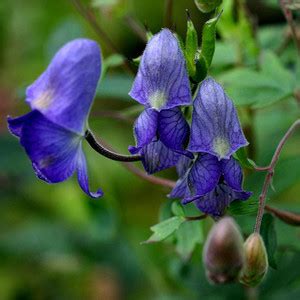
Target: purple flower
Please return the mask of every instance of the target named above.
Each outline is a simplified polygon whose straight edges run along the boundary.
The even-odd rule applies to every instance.
[[[152,173],[174,166],[177,162],[182,154],[192,157],[192,154],[185,150],[189,136],[189,127],[183,115],[179,106],[184,105],[190,105],[192,101],[188,76],[186,69],[185,60],[176,38],[168,29],[164,29],[159,33],[154,35],[147,45],[142,57],[138,72],[129,95],[134,99],[145,106],[145,110],[141,114],[136,121],[134,127],[136,146],[130,146],[129,151],[133,154],[140,153],[143,157],[142,161],[147,172]]]
[[[138,102],[149,108],[153,108],[159,111],[172,108],[183,105],[190,105],[192,101],[189,80],[186,68],[184,56],[181,50],[177,40],[170,30],[166,29],[162,29],[158,34],[154,35],[148,43],[142,57],[138,72],[129,95]]]
[[[241,147],[248,145],[248,143],[242,131],[235,108],[232,102],[225,93],[222,87],[211,78],[208,78],[202,82],[194,103],[194,107],[192,119],[191,132],[191,136],[188,148],[189,151],[198,153],[203,152],[211,154],[217,157],[219,160],[224,159],[229,159],[231,155]]]
[[[87,119],[101,72],[101,55],[100,50],[96,42],[86,39],[77,39],[68,43],[57,52],[45,72],[31,85],[26,89],[26,101],[30,106],[32,111],[23,116],[15,118],[8,117],[8,125],[11,133],[18,137],[31,161],[36,175],[41,179],[49,183],[62,182],[77,172],[78,181],[83,191],[92,197],[99,197],[104,194],[100,189],[94,193],[89,191],[86,161],[82,148],[82,141],[84,137]]]
[[[239,200],[247,200],[253,193],[244,191],[242,187],[243,176],[241,167],[234,158],[219,160],[214,155],[204,153],[199,155],[197,159],[193,163],[188,166],[186,171],[177,182],[176,185],[169,196],[172,198],[183,198],[182,203],[186,204],[194,201],[198,208],[205,213],[215,216],[219,216],[223,214],[225,209],[232,201]]]
[[[168,110],[163,110],[159,112],[151,108],[145,109],[137,119],[134,126],[134,130],[136,142],[136,146],[130,146],[129,151],[133,154],[140,153],[142,156],[142,162],[147,172],[151,174],[176,165],[182,153],[183,154],[193,158],[192,154],[185,150],[184,149],[187,144],[190,130],[188,124],[182,114],[180,108],[176,107]]]

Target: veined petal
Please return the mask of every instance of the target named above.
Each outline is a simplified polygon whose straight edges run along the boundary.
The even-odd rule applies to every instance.
[[[176,170],[178,175],[178,177],[182,177],[187,171],[190,167],[192,163],[192,159],[189,158],[189,157],[182,155],[184,156],[181,156],[176,166]]]
[[[225,209],[229,206],[231,202],[238,200],[246,200],[250,197],[252,193],[248,192],[237,192],[232,189],[228,186],[224,184],[219,184],[214,190],[207,194],[195,200],[195,204],[199,210],[200,210],[204,213],[217,217],[223,216]]]
[[[222,171],[224,178],[224,179],[229,186],[233,189],[237,191],[241,191],[242,189],[242,182],[243,176],[242,169],[238,162],[232,157],[231,158],[227,160],[225,159],[220,162],[221,163]]]
[[[26,95],[26,100],[30,105],[33,110],[38,110],[51,121],[75,132],[83,134],[87,117],[92,103],[101,71],[101,58],[100,49],[96,42],[86,39],[77,39],[68,43],[59,50],[54,57],[46,70],[32,85],[27,88]]]
[[[192,119],[191,136],[188,149],[192,152],[205,152],[216,156],[220,160],[224,158],[229,159],[232,154],[241,147],[248,145],[248,143],[243,134],[235,108],[232,102],[225,93],[222,87],[211,78],[208,78],[202,82],[194,103],[194,107]]]
[[[193,165],[189,173],[188,178],[188,185],[190,189],[192,197],[201,196],[211,191],[215,188],[219,181],[221,174],[221,167],[216,157],[209,154],[201,154],[196,160]]]
[[[81,141],[83,137],[64,128],[48,120],[39,111],[33,111],[29,118],[23,123],[20,137],[20,141],[31,161],[37,176],[41,179],[49,183],[55,183],[63,181],[70,177],[75,171],[77,164],[77,154]]]
[[[157,131],[158,116],[158,112],[154,109],[148,108],[143,111],[135,122],[134,126],[134,130],[136,142],[136,147],[130,146],[130,151],[133,155],[134,154],[138,153],[141,149],[143,147],[150,143],[156,135]]]
[[[99,188],[96,192],[92,192],[89,190],[88,175],[87,170],[87,166],[85,156],[81,148],[78,152],[77,161],[77,174],[78,182],[82,190],[88,195],[93,198],[97,198],[103,196],[103,191],[100,189]]]
[[[189,126],[182,113],[180,107],[176,107],[171,109],[165,110],[161,110],[158,117],[158,129],[159,139],[169,148],[173,150],[183,150],[188,140],[190,131]]]
[[[142,158],[142,162],[147,173],[152,174],[159,171],[172,167],[176,165],[181,156],[181,154],[175,152],[166,147],[163,143],[158,140],[159,141],[154,141],[149,144],[143,148],[142,148],[141,152]]]
[[[168,196],[170,198],[180,198],[189,197],[190,195],[190,191],[189,189],[187,180],[188,176],[188,172],[185,173],[176,183],[175,187],[173,188],[171,192]]]
[[[19,117],[13,118],[9,116],[7,119],[8,123],[8,127],[10,132],[17,137],[20,137],[22,133],[23,126],[27,120],[31,118],[35,113],[34,111],[29,112],[29,113]]]
[[[177,40],[170,30],[166,29],[162,29],[158,34],[154,35],[147,45],[142,57],[138,72],[129,95],[141,104],[149,106],[158,110],[167,109],[182,105],[187,105],[191,104],[192,100],[189,81],[184,57]]]

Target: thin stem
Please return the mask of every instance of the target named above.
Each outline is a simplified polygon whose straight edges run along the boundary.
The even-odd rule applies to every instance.
[[[292,12],[286,5],[286,4],[285,0],[280,0],[280,4],[284,15],[288,24],[289,24],[295,45],[300,55],[300,40],[298,37],[296,27],[293,18]]]
[[[96,139],[92,133],[88,129],[85,134],[85,138],[86,140],[93,149],[100,154],[110,159],[117,161],[128,162],[133,162],[142,160],[140,155],[124,155],[116,153],[106,148],[102,145],[96,141]]]
[[[147,174],[142,170],[136,167],[130,162],[122,160],[123,161],[120,160],[121,163],[125,168],[138,177],[143,179],[154,184],[159,185],[166,187],[172,188],[175,186],[176,182],[174,181],[159,177]],[[109,144],[102,140],[101,141],[101,147],[110,152],[111,153],[115,153],[115,152]]]
[[[143,42],[147,43],[147,33],[144,27],[136,20],[130,15],[126,15],[124,18],[124,19],[127,24],[132,30]]]
[[[173,6],[173,0],[166,0],[165,3],[165,15],[164,26],[168,28],[170,28],[172,25]]]
[[[295,226],[300,226],[300,214],[298,214],[291,212],[286,211],[266,205],[265,208],[265,210],[272,213],[278,218],[284,222],[290,225]]]
[[[300,119],[297,119],[291,126],[285,134],[279,143],[274,153],[266,175],[262,189],[262,191],[259,197],[259,206],[254,230],[259,233],[260,231],[261,224],[265,207],[267,193],[272,180],[274,174],[274,170],[279,158],[281,152],[283,147],[292,134],[295,130],[296,128],[300,126]]]
[[[105,42],[108,48],[113,52],[117,53],[121,53],[118,48],[102,28],[98,22],[92,10],[85,6],[81,1],[82,0],[69,0],[74,6],[81,15],[91,26],[99,37],[101,39]],[[128,60],[124,60],[124,65],[123,65],[126,70],[132,73],[134,73],[134,71]]]

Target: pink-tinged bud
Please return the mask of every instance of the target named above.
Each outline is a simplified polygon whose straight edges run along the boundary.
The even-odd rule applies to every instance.
[[[258,233],[252,233],[247,239],[244,244],[246,259],[245,264],[240,280],[240,282],[248,286],[254,287],[260,283],[263,279],[268,269],[268,259],[266,249],[263,241],[261,237]]]
[[[244,261],[245,261],[243,243],[243,238],[237,225],[233,219],[229,217],[223,218],[214,225],[209,234],[204,247],[203,256],[203,260],[206,270],[206,275],[211,282],[219,284],[231,282],[237,279],[243,267]]]

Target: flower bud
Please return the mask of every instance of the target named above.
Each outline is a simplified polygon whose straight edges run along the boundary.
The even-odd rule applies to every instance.
[[[255,286],[259,284],[263,279],[268,269],[268,259],[266,249],[263,241],[261,237],[258,233],[252,233],[247,239],[244,244],[246,259],[245,264],[240,280],[240,282],[248,286]]]
[[[209,280],[214,283],[226,283],[231,282],[238,278],[239,274],[243,267],[244,261],[244,256],[243,239],[238,227],[234,220],[229,217],[225,217],[214,225],[209,234],[204,247],[203,256],[203,260],[206,270],[206,274]]]
[[[204,13],[208,13],[212,11],[218,7],[222,2],[222,0],[195,0],[195,3],[199,10]]]

